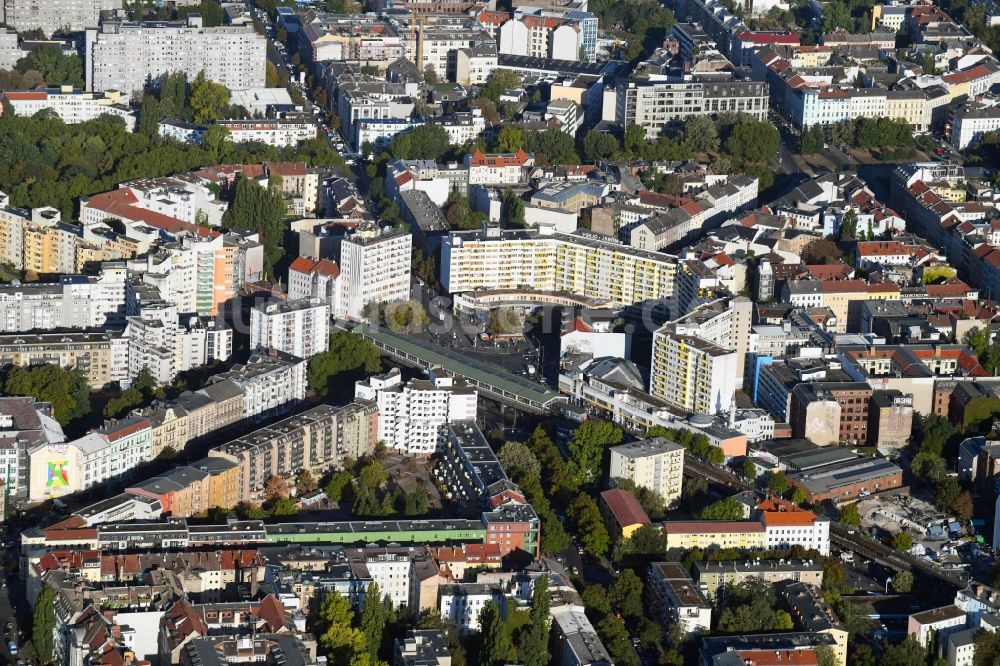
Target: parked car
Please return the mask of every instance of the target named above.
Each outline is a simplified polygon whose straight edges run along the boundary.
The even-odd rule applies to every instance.
[[[17,643],[13,640],[8,640],[8,650],[11,655],[16,655],[18,651]]]

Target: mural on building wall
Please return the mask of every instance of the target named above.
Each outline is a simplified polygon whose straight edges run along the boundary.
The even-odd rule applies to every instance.
[[[47,480],[46,487],[54,489],[69,487],[68,467],[69,461],[49,461],[47,464]]]

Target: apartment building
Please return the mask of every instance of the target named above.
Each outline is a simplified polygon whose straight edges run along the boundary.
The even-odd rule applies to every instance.
[[[362,118],[355,121],[351,138],[352,145],[359,147],[361,151],[366,144],[370,145],[373,153],[377,153],[388,149],[393,139],[400,134],[407,132],[424,124],[423,120],[407,117],[401,118]]]
[[[479,23],[467,16],[422,15],[418,18],[415,14],[397,14],[390,21],[401,40],[406,58],[417,65],[418,69],[422,72],[429,68],[434,71],[439,80],[454,80],[455,72],[455,53],[461,49],[474,48],[492,41]]]
[[[128,378],[135,378],[145,367],[159,384],[167,385],[180,373],[216,360],[225,361],[231,356],[233,347],[233,330],[220,320],[198,316],[178,317],[174,307],[165,307],[159,313],[148,310],[141,316],[128,316],[126,320],[123,335],[128,341]]]
[[[752,77],[749,73],[736,70],[729,78],[717,77],[699,79],[695,74],[676,79],[660,75],[621,80],[616,87],[605,91],[605,119],[612,120],[622,127],[638,125],[645,129],[647,137],[659,137],[673,123],[681,122],[689,116],[715,114],[723,112],[746,113],[761,121],[766,118],[769,102],[768,83]]]
[[[411,117],[414,107],[413,97],[418,95],[417,83],[395,83],[382,81],[352,80],[339,81],[333,76],[327,76],[327,89],[328,99],[336,101],[336,111],[343,125],[343,130],[348,137],[355,137],[355,124],[361,119],[404,119]],[[361,145],[355,145],[355,150],[361,150]]]
[[[75,440],[51,446],[47,444],[37,446],[29,451],[29,500],[39,501],[80,491],[109,480],[125,476],[140,463],[150,460],[151,444],[151,423],[143,418],[132,418],[119,421],[108,427],[97,430]]]
[[[138,180],[122,183],[117,187],[129,191],[137,199],[131,204],[141,208],[174,218],[186,223],[219,226],[228,206],[209,186],[206,180],[194,174],[176,174],[171,176]],[[89,202],[86,218],[81,212],[82,222],[97,223],[103,219],[102,214],[97,204]]]
[[[656,437],[611,447],[610,452],[609,478],[614,482],[618,480],[627,479],[660,495],[668,506],[679,500],[683,481],[684,451],[683,447],[662,437]]]
[[[813,382],[799,384],[791,391],[791,407],[788,419],[795,437],[805,438],[820,446],[834,445],[843,443],[862,445],[868,442],[869,407],[872,394],[872,388],[865,382]]]
[[[110,383],[127,379],[127,341],[118,333],[107,332],[89,333],[75,333],[21,333],[0,335],[0,364],[27,367],[44,363],[50,363],[68,369],[78,369],[85,374],[90,388],[100,388]]]
[[[2,397],[0,401],[0,431],[2,435],[0,442],[0,476],[3,480],[6,495],[12,498],[22,499],[28,496],[30,469],[29,451],[44,446],[58,446],[66,440],[60,425],[52,416],[52,407],[50,403],[39,402],[30,397]],[[5,512],[8,508],[4,506],[0,510]]]
[[[728,585],[737,586],[748,580],[759,579],[772,584],[784,581],[798,581],[818,587],[822,585],[823,571],[822,565],[819,561],[807,560],[781,559],[783,560],[742,560],[695,562],[695,576],[699,585],[709,598],[714,598],[718,590]]]
[[[667,550],[677,549],[688,550],[696,548],[703,549],[721,549],[734,548],[744,550],[763,549],[766,543],[765,526],[758,521],[667,521],[663,525],[667,543]]]
[[[329,305],[332,313],[338,313],[341,309],[340,301],[341,295],[339,276],[341,271],[336,263],[328,259],[314,260],[300,256],[293,261],[289,266],[287,294],[290,300],[294,300],[306,298],[315,298]]]
[[[18,41],[18,35],[15,30],[6,28],[0,28],[0,69],[13,70],[19,60],[25,56],[25,52],[20,49]]]
[[[268,480],[279,475],[289,479],[300,469],[307,469],[317,475],[322,475],[329,466],[338,464],[345,455],[339,446],[338,427],[338,409],[329,405],[320,405],[269,426],[211,449],[208,456],[230,460],[238,465],[238,501],[262,502]]]
[[[696,632],[709,632],[711,628],[712,607],[698,583],[694,582],[684,566],[675,562],[654,562],[649,565],[650,583],[653,609],[664,624],[678,624],[687,635]]]
[[[614,301],[619,306],[670,298],[674,292],[674,281],[677,265],[676,258],[665,254],[639,250],[580,231],[569,234],[493,229],[487,231],[455,232],[442,241],[441,280],[446,290],[453,294],[473,291],[514,289],[526,287],[538,291],[566,291],[577,295]]]
[[[200,15],[190,15],[186,23],[104,21],[99,29],[87,26],[85,41],[85,59],[86,91],[116,90],[128,94],[140,93],[149,80],[157,80],[171,72],[184,71],[190,81],[203,71],[208,79],[221,84],[233,91],[265,87],[266,37],[255,32],[251,26],[202,27]]]
[[[11,283],[0,285],[0,332],[15,332],[64,328],[82,329],[124,325],[126,305],[126,272],[124,263],[108,263],[102,265],[98,275],[62,275],[57,282]]]
[[[700,338],[679,335],[668,325],[654,332],[649,391],[651,395],[683,410],[707,415],[730,411],[736,387],[737,361],[735,349],[724,348]]]
[[[507,598],[501,585],[475,582],[461,582],[443,585],[439,589],[439,611],[442,618],[458,627],[460,633],[467,634],[481,631],[480,618],[486,604],[492,602],[500,607],[502,615],[506,615]]]
[[[121,3],[116,0],[2,0],[0,8],[0,17],[6,25],[22,32],[39,29],[49,36],[58,31],[78,32],[98,24],[101,10],[121,9]]]
[[[818,516],[810,511],[802,509],[791,503],[778,498],[769,498],[757,505],[753,515],[763,522],[765,528],[766,550],[785,550],[795,546],[800,546],[807,550],[815,549],[825,556],[829,555],[830,543],[830,522],[828,518]]]
[[[439,165],[429,160],[396,160],[388,163],[386,183],[387,192],[399,205],[401,192],[415,190],[424,191],[437,206],[444,206],[451,192],[456,191],[464,195],[468,194],[469,178],[469,167],[455,163]]]
[[[972,104],[966,104],[952,113],[951,126],[951,144],[958,150],[963,151],[978,144],[984,134],[1000,129],[1000,105],[988,106]]]
[[[468,185],[482,185],[503,186],[517,185],[526,183],[528,169],[534,165],[534,157],[520,149],[513,153],[485,154],[477,149],[473,153],[464,155],[464,163],[468,170]]]
[[[308,359],[329,348],[330,316],[329,306],[318,299],[309,298],[292,301],[270,301],[258,304],[251,308],[250,327],[250,339],[251,349],[264,350],[272,349],[301,358]]]
[[[0,260],[18,269],[23,270],[31,277],[42,275],[62,275],[83,273],[88,263],[125,258],[134,255],[134,248],[105,249],[85,240],[79,227],[62,222],[60,211],[54,208],[46,207],[27,210],[15,208],[9,205],[9,197],[0,191]]]
[[[356,321],[366,319],[366,307],[372,304],[399,302],[409,299],[412,251],[412,235],[392,228],[379,229],[375,224],[360,226],[355,232],[340,242],[340,278],[341,288],[340,309],[334,312],[334,316]]]
[[[43,110],[51,110],[67,124],[77,124],[93,120],[105,114],[124,119],[127,131],[134,131],[139,115],[128,107],[128,96],[114,90],[98,93],[74,90],[72,86],[63,86],[59,88],[29,91],[8,91],[3,93],[3,99],[13,111],[14,115],[31,116]]]
[[[378,408],[379,420],[379,439],[388,447],[410,455],[429,457],[437,452],[447,437],[446,424],[459,420],[474,421],[477,417],[477,391],[462,380],[444,376],[423,380],[414,379],[404,384],[399,370],[395,368],[385,375],[374,375],[355,384],[355,399],[375,402]]]
[[[481,85],[486,83],[490,74],[498,67],[498,54],[496,44],[489,43],[471,48],[459,49],[455,51],[455,73],[453,81],[465,86],[472,85]]]
[[[308,113],[283,113],[278,118],[264,119],[229,119],[216,121],[217,125],[227,130],[229,139],[235,143],[258,142],[278,148],[294,147],[317,136],[316,120]]]

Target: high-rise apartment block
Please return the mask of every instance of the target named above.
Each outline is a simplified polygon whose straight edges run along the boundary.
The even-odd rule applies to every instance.
[[[644,487],[660,495],[668,506],[680,498],[682,488],[684,460],[684,447],[660,437],[655,437],[612,447],[610,451],[609,477],[613,482],[619,480],[630,480],[637,486]]]
[[[671,405],[687,411],[703,414],[713,414],[730,411],[736,386],[737,374],[737,354],[734,350],[722,347],[701,338],[677,335],[669,325],[656,331],[653,337],[652,364],[650,380],[650,393]]]
[[[257,305],[251,309],[251,323],[250,340],[251,348],[257,350],[266,350],[271,349],[302,358],[308,359],[329,348],[330,321],[329,306],[316,299],[302,299],[291,301],[272,301]]]
[[[459,420],[474,421],[477,415],[477,391],[462,380],[449,377],[435,377],[430,380],[412,380],[404,384],[398,368],[386,374],[373,376],[356,384],[355,398],[376,402],[378,407],[379,419],[379,439],[389,447],[411,455],[429,456],[438,451],[440,444],[446,440],[446,424]]]
[[[189,16],[187,23],[152,23],[105,21],[100,29],[88,28],[86,32],[86,90],[91,91],[117,90],[129,94],[143,91],[149,79],[155,81],[172,72],[183,71],[191,81],[203,70],[207,78],[232,90],[264,87],[267,39],[248,26],[202,28],[200,16]]]
[[[363,319],[365,307],[371,304],[403,301],[409,298],[412,245],[412,235],[390,228],[382,229],[373,225],[361,228],[341,242],[340,253],[340,275],[341,289],[340,310],[335,313],[337,317],[355,320]]]
[[[677,261],[676,257],[637,249],[579,231],[572,234],[546,233],[519,230],[505,231],[491,228],[486,231],[457,232],[442,240],[441,281],[447,291],[454,294],[484,289],[516,289],[525,287],[541,291],[564,291],[588,297],[611,300],[624,307],[642,301],[668,298],[673,295]]]
[[[97,25],[102,10],[121,9],[122,3],[118,0],[0,0],[3,10],[0,15],[6,24],[20,32],[24,32],[35,29],[40,29],[48,36],[60,30],[75,32]]]

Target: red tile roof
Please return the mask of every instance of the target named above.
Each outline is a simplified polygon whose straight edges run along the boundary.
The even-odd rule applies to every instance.
[[[289,272],[295,272],[307,274],[312,272],[312,271],[316,266],[318,262],[313,261],[309,258],[300,256],[291,263],[289,267]]]
[[[103,211],[108,217],[115,217],[130,221],[141,222],[151,227],[159,229],[172,234],[187,232],[202,238],[213,238],[219,236],[221,232],[186,222],[136,205],[138,200],[129,189],[119,189],[95,195],[89,198],[86,204],[86,208]]]
[[[472,155],[468,157],[470,166],[477,167],[499,167],[522,166],[528,161],[529,157],[522,149],[518,149],[515,153],[485,154],[477,149]]]
[[[650,525],[650,520],[633,494],[625,490],[616,488],[604,491],[600,494],[601,499],[608,507],[615,519],[622,528],[634,525]]]

